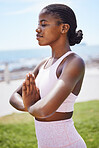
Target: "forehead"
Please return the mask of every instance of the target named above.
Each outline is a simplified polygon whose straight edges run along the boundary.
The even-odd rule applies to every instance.
[[[59,20],[58,18],[54,18],[56,17],[50,14],[42,13],[42,11],[39,15],[39,22],[43,20],[43,21],[50,22],[55,22]]]

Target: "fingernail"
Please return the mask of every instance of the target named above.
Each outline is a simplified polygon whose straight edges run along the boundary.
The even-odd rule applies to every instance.
[[[31,73],[32,72],[27,73],[30,75]]]
[[[29,74],[26,74],[27,77],[29,77]]]

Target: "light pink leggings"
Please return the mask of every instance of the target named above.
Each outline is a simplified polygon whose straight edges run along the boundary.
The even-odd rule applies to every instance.
[[[38,148],[86,148],[86,145],[84,141],[80,135],[78,133],[74,126],[74,121],[73,123],[72,117],[71,119],[58,121],[48,122],[42,122],[35,120],[36,136],[37,136],[38,144]]]

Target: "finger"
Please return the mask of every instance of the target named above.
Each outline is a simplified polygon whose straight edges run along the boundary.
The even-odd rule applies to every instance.
[[[38,88],[36,86],[36,101],[40,100],[40,93]]]
[[[27,91],[26,86],[26,84],[24,80],[22,87],[22,95],[26,95]]]
[[[37,93],[40,99],[40,92],[38,88],[36,88]]]
[[[33,79],[30,74],[30,90],[32,93],[33,89]]]
[[[37,94],[41,95],[40,94],[40,92],[38,88],[36,86]]]
[[[36,86],[35,81],[35,77],[33,73],[28,74],[30,75],[32,85],[32,89],[35,91]]]
[[[35,81],[35,76],[32,72],[32,75]]]
[[[34,96],[35,96],[37,92],[36,87],[35,81],[35,77],[33,73],[29,73],[30,79],[31,90]]]
[[[25,82],[26,82],[27,94],[29,94],[30,88],[30,78],[28,74],[27,73],[26,78]]]
[[[33,73],[29,73],[29,76],[33,78],[34,82],[35,80],[35,75]]]

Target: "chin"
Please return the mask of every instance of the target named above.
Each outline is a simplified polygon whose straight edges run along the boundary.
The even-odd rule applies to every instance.
[[[41,46],[46,46],[50,44],[42,43],[39,42],[38,44]]]

